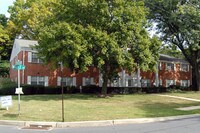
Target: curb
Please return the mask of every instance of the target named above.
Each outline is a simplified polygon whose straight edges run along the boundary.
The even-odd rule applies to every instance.
[[[127,119],[111,120],[93,121],[89,121],[71,122],[43,122],[25,121],[14,121],[4,120],[0,120],[0,125],[9,125],[23,127],[30,127],[30,125],[43,126],[50,126],[53,128],[59,128],[76,127],[86,127],[103,126],[111,126],[123,124],[139,124],[143,123],[158,122],[173,120],[187,119],[189,118],[200,117],[200,114],[195,114],[193,115],[174,116],[167,117],[149,118],[143,118]]]

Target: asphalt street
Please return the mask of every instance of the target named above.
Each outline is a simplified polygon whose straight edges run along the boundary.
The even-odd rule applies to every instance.
[[[70,128],[56,128],[48,130],[38,129],[22,129],[19,127],[14,126],[10,126],[0,125],[0,133],[46,133],[92,133],[199,133],[200,131],[200,117],[198,116],[199,117],[183,119],[166,121],[158,122],[147,123],[139,124],[132,124],[120,125],[108,126],[96,127]]]

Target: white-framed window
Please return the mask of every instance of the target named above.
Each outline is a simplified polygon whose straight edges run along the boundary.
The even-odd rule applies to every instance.
[[[38,53],[34,52],[28,52],[28,62],[35,63],[43,63],[43,61],[39,58],[38,57]]]
[[[76,86],[76,77],[63,77],[63,81],[62,82],[63,86]],[[57,77],[57,85],[60,86],[61,86],[61,82],[62,78],[61,77]]]
[[[150,79],[142,79],[141,82],[141,86],[144,87],[150,87],[151,86]]]
[[[96,84],[94,82],[94,78],[92,77],[87,77],[89,78],[83,77],[82,85],[84,86]]]
[[[27,79],[27,84],[34,85],[39,85],[48,86],[48,77],[46,76],[28,76]]]
[[[127,83],[128,81],[128,87],[131,87],[132,85],[132,79],[128,79]]]
[[[73,86],[73,78],[71,77],[64,77],[62,81],[63,86]]]
[[[113,87],[119,87],[119,79],[117,78],[115,79],[113,79],[112,84],[113,82]]]
[[[176,85],[176,81],[174,80],[166,80],[166,87],[168,87],[172,85]]]
[[[187,71],[185,72],[189,71],[189,65],[187,64],[180,64],[180,70],[183,71]]]
[[[175,70],[175,64],[173,63],[166,63],[166,70],[173,71]]]
[[[181,86],[185,87],[189,87],[190,85],[190,80],[181,80],[180,83],[181,81]]]

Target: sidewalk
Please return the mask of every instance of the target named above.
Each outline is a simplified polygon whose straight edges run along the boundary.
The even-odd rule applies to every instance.
[[[176,96],[166,95],[156,94],[156,95],[164,97],[169,97],[179,99],[187,100],[191,101],[200,102],[200,100],[198,99],[188,98]]]
[[[43,122],[25,121],[14,121],[4,120],[0,120],[0,125],[10,125],[22,127],[38,126],[39,127],[46,126],[50,126],[53,128],[59,128],[76,127],[85,127],[102,126],[112,126],[120,124],[138,124],[143,123],[158,122],[172,120],[186,119],[189,118],[200,117],[200,114],[195,114],[193,115],[174,116],[167,117],[149,118],[144,118],[126,119],[113,120],[95,121],[89,121],[71,122]]]

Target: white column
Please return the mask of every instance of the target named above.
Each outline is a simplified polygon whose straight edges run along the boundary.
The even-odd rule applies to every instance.
[[[103,79],[102,78],[102,74],[100,72],[99,77],[99,87],[102,87]]]
[[[138,68],[137,71],[137,87],[141,87],[141,81],[140,83],[141,78],[140,73],[140,68]]]
[[[157,62],[156,68],[155,79],[155,83],[157,84],[155,84],[157,88],[159,86],[159,82],[158,73],[159,69],[158,71],[159,67],[158,66],[159,64]]]
[[[126,85],[126,78],[125,80],[126,76],[125,70],[122,70],[122,87],[125,87]]]

